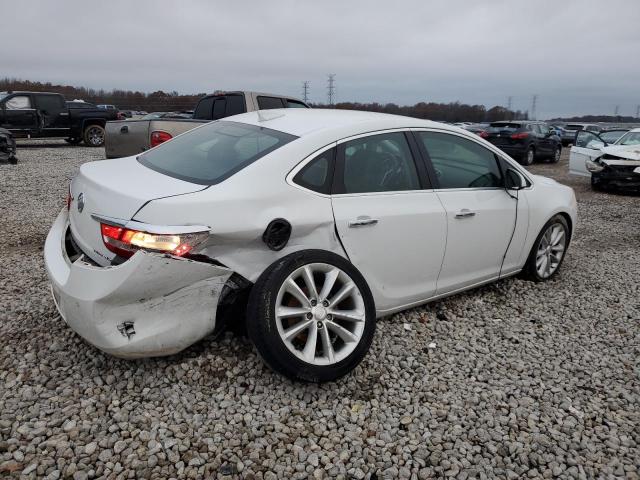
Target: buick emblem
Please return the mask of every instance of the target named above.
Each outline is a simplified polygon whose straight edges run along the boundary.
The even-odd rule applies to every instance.
[[[77,208],[79,213],[81,213],[83,211],[84,205],[84,197],[83,193],[81,193],[78,195],[77,202]]]

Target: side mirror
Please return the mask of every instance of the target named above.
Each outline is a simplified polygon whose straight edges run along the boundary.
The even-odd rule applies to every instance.
[[[520,190],[526,188],[527,184],[526,180],[522,174],[514,169],[510,168],[506,170],[505,179],[505,188],[508,190]]]

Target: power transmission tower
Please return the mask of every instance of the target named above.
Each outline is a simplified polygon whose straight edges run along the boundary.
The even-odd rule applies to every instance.
[[[308,103],[308,97],[310,81],[303,81],[303,101],[306,103]]]
[[[636,112],[636,118],[640,118],[640,105],[637,105]]]
[[[532,98],[531,116],[531,120],[536,120],[536,108],[538,96],[537,94],[534,94]]]
[[[614,116],[616,116],[616,118],[619,114],[619,105],[616,105],[614,111]]]
[[[507,109],[509,113],[508,113],[511,118],[512,119],[513,119],[512,110],[512,102],[513,98],[512,96],[508,96],[508,102]]]
[[[334,103],[335,95],[335,74],[328,74],[328,88],[327,86],[328,94],[328,102],[331,107]]]

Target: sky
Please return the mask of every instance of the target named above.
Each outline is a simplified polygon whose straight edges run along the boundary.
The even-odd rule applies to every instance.
[[[376,102],[409,105],[422,101],[449,102],[506,106],[511,95],[513,109],[531,110],[532,95],[537,94],[536,118],[589,114],[613,114],[617,105],[620,115],[634,115],[640,102],[640,0],[395,0],[308,0],[215,0],[105,0],[97,2],[82,0],[0,0],[0,76],[96,88],[193,93],[219,90],[256,90],[302,97],[302,81],[310,81],[309,101],[327,102],[327,74],[335,73],[336,101]]]

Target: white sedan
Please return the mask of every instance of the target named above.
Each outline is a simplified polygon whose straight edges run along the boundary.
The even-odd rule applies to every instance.
[[[302,109],[253,112],[206,124],[136,157],[85,163],[71,183],[67,206],[58,216],[45,242],[45,261],[56,305],[66,323],[86,340],[109,354],[129,358],[175,354],[215,330],[218,312],[249,292],[245,318],[249,335],[267,365],[292,378],[318,382],[335,379],[351,371],[365,357],[374,336],[376,318],[522,272],[537,282],[551,278],[560,268],[576,223],[576,202],[573,190],[548,178],[532,175],[494,146],[462,129],[420,119],[364,112]]]

